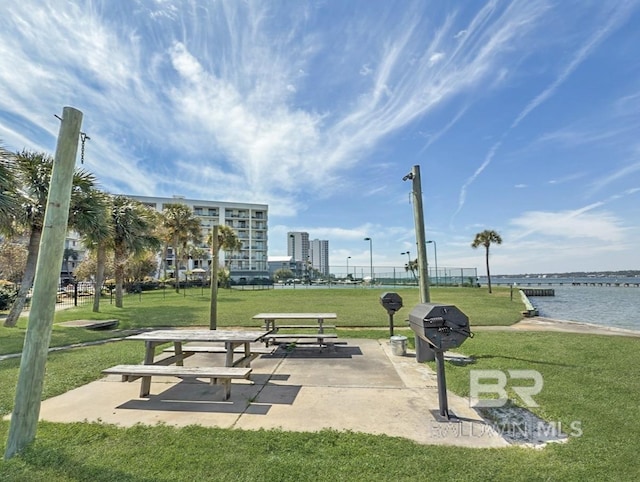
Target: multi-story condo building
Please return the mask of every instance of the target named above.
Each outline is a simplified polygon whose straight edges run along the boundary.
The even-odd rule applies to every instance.
[[[268,246],[267,228],[268,218],[268,206],[263,204],[256,204],[195,200],[186,199],[180,196],[175,196],[171,198],[127,195],[132,199],[136,200],[160,212],[166,204],[179,203],[184,204],[193,209],[195,215],[200,218],[204,240],[206,240],[214,225],[226,225],[234,229],[242,243],[242,247],[239,251],[231,253],[220,253],[221,259],[229,269],[231,278],[237,282],[250,282],[254,278],[268,278],[267,258]]]
[[[309,236],[307,232],[287,232],[287,254],[292,257],[294,261],[299,261],[305,263],[309,261]]]
[[[329,240],[323,240],[315,239],[310,242],[311,261],[312,267],[324,276],[329,276]]]

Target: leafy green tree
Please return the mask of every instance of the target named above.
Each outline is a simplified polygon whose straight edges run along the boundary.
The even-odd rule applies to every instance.
[[[154,229],[158,217],[154,211],[140,203],[124,196],[114,196],[111,208],[111,220],[114,233],[113,243],[114,255],[115,293],[116,307],[123,308],[123,286],[125,275],[125,265],[130,255],[142,253],[145,249],[156,249],[160,247],[160,241],[155,234]]]
[[[496,231],[492,230],[484,230],[484,231],[477,233],[474,240],[471,245],[472,248],[477,248],[480,246],[485,246],[485,252],[486,266],[488,285],[488,289],[489,293],[492,293],[490,272],[489,261],[489,249],[491,244],[502,244],[502,238]]]
[[[22,244],[6,241],[0,244],[0,280],[7,280],[15,283],[23,278],[26,264],[27,254],[26,248]]]
[[[179,270],[181,261],[186,261],[187,246],[191,243],[201,244],[202,236],[200,221],[189,206],[179,203],[171,203],[164,206],[162,214],[162,221],[163,231],[166,237],[170,239],[174,254],[174,267],[176,279],[176,292],[179,292]]]
[[[23,151],[15,155],[15,174],[18,191],[17,197],[20,203],[20,207],[13,217],[13,223],[23,229],[28,234],[28,252],[24,275],[18,294],[4,323],[5,328],[15,326],[24,306],[27,295],[32,286],[35,275],[36,265],[42,233],[46,206],[53,163],[53,159],[48,154],[27,151]],[[80,169],[76,169],[73,176],[69,218],[69,226],[73,228],[84,218],[93,214],[90,194],[94,187],[95,179],[93,175]]]
[[[294,277],[294,273],[289,269],[283,268],[276,270],[274,274],[274,279],[277,280],[286,281],[284,280],[290,279]]]
[[[74,272],[78,280],[87,281],[95,277],[97,270],[97,254],[95,250],[89,252],[79,264]],[[103,268],[103,281],[100,286],[104,285],[106,278],[114,278],[113,256],[106,258]],[[96,288],[99,289],[98,285],[96,282]]]
[[[218,271],[218,285],[221,286],[226,287],[230,287],[231,280],[230,278],[230,274],[229,270],[225,267],[220,267]]]
[[[157,269],[157,259],[155,253],[147,250],[139,254],[130,257],[126,264],[126,275],[130,281],[144,281],[145,278],[154,274]]]

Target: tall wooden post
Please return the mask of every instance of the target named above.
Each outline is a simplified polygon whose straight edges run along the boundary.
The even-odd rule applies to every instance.
[[[211,292],[210,315],[210,329],[213,330],[217,329],[217,302],[218,280],[218,270],[219,260],[218,256],[219,252],[218,225],[213,225],[212,244],[212,253],[211,276]]]
[[[426,241],[424,221],[422,198],[420,167],[416,164],[412,170],[412,174],[413,190],[412,188],[414,211],[414,217],[417,247],[420,290],[421,300],[422,303],[429,303],[430,299],[428,273],[428,265],[426,253]]]
[[[57,292],[67,229],[72,184],[83,113],[71,107],[64,107],[53,166],[37,263],[31,307],[21,360],[13,413],[12,414],[5,456],[8,460],[35,439],[39,415],[46,362],[53,322]]]
[[[428,264],[426,252],[426,241],[421,186],[420,167],[416,164],[412,170],[411,177],[413,184],[412,195],[413,193],[414,217],[418,257],[419,280],[421,301],[423,303],[430,303],[430,298],[428,274]],[[416,354],[416,362],[432,361],[436,359],[436,353],[428,342],[424,341],[421,337],[415,336]]]

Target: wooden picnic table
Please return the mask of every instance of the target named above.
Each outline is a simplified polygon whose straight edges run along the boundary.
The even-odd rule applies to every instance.
[[[309,325],[276,325],[276,321],[281,320],[316,320],[317,323],[318,333],[323,334],[325,326],[323,321],[337,319],[336,313],[259,313],[251,318],[256,319],[263,320],[265,330],[270,331],[276,331],[280,328],[312,328],[315,326]]]
[[[174,362],[178,366],[183,366],[183,361],[185,357],[183,350],[183,343],[194,342],[223,342],[226,351],[225,360],[225,367],[236,367],[241,366],[248,368],[253,357],[251,351],[251,343],[261,341],[270,332],[259,330],[190,330],[175,329],[177,330],[158,330],[145,332],[127,337],[126,340],[140,340],[145,342],[145,350],[144,365],[167,365]],[[154,360],[156,346],[172,341],[174,345],[174,355],[156,362]],[[142,376],[141,396],[150,392],[151,376]],[[244,346],[244,351],[240,351],[241,358],[234,360],[235,348]]]

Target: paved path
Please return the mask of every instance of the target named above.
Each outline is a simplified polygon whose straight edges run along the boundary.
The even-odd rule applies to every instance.
[[[558,320],[542,317],[531,317],[509,326],[472,326],[472,331],[543,331],[594,334],[620,336],[629,336],[640,337],[640,331],[611,327],[597,325],[572,321]]]

